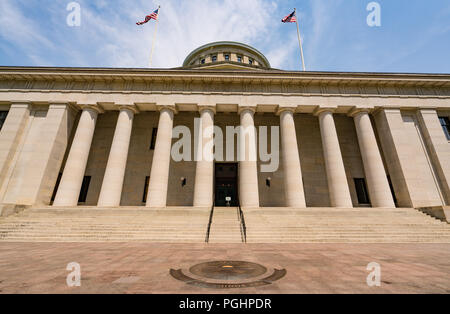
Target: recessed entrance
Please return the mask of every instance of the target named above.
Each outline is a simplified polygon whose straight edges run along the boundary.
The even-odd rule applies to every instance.
[[[238,193],[237,189],[238,163],[215,163],[215,205],[220,207],[224,206],[228,206],[227,197],[230,197],[229,206],[238,206]]]

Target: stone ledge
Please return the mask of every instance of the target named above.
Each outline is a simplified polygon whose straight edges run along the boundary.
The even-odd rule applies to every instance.
[[[448,223],[450,224],[450,206],[435,206],[431,207],[426,207],[418,208],[420,211],[435,218]]]
[[[30,207],[30,206],[25,205],[7,204],[0,204],[0,217],[7,217],[21,212]]]

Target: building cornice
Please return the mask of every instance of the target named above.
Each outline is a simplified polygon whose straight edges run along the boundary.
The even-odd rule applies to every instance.
[[[383,83],[387,84],[391,83],[408,84],[430,84],[440,86],[450,86],[450,74],[425,74],[403,73],[337,72],[311,72],[268,70],[241,71],[204,69],[200,70],[166,69],[139,69],[117,68],[80,68],[58,67],[0,67],[0,79],[33,80],[118,80],[173,80],[201,80],[212,81],[216,80],[220,81],[229,80],[233,81],[244,80],[253,80],[258,79],[271,82],[275,80],[294,81],[299,81],[307,83],[311,83],[315,81],[331,83],[331,82],[352,83],[362,84],[367,83]]]
[[[302,106],[298,113],[309,112],[319,105],[354,106],[368,105],[373,106],[401,106],[450,108],[450,74],[361,73],[335,72],[298,72],[274,70],[264,71],[195,70],[167,69],[156,70],[150,69],[68,68],[23,67],[0,67],[0,105],[7,106],[13,103],[11,99],[21,101],[30,101],[34,104],[45,104],[53,100],[66,101],[74,105],[81,104],[86,100],[103,105],[106,110],[115,110],[111,103],[136,103],[140,111],[155,111],[158,103],[174,103],[181,111],[194,110],[197,103],[217,104],[221,106],[235,107],[245,99],[260,106],[259,112],[267,112],[272,105],[289,106]]]

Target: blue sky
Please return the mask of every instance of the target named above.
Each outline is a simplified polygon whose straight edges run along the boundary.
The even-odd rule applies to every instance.
[[[282,24],[280,20],[296,7],[299,12],[304,42],[306,69],[314,71],[450,73],[450,0],[377,0],[381,7],[381,27],[368,27],[366,19],[369,12],[365,9],[371,0],[178,0],[77,0],[81,7],[81,25],[77,27],[68,27],[66,20],[69,13],[66,9],[71,0],[0,0],[0,66],[65,66],[88,67],[147,67],[155,24],[153,21],[140,28],[135,24],[156,8],[159,3],[162,7],[153,65],[159,68],[179,67],[190,51],[205,43],[222,40],[240,41],[255,47],[266,55],[273,67],[288,70],[300,70],[300,57],[295,24]]]

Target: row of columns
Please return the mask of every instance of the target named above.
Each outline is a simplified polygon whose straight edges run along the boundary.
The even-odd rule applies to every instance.
[[[369,110],[363,109],[355,109],[350,112],[349,116],[353,117],[359,145],[370,198],[373,207],[394,208],[395,206],[383,163],[369,115]],[[352,207],[352,201],[338,138],[333,115],[336,108],[320,108],[314,112],[319,119],[327,178],[331,207],[339,207],[348,208]]]
[[[83,109],[57,194],[53,206],[76,206],[87,163],[99,109],[92,106],[87,106]],[[374,207],[395,207],[372,126],[368,110],[355,110],[350,113],[354,120],[369,192]],[[137,112],[132,106],[121,106],[98,203],[99,207],[118,207],[120,203],[134,116]],[[322,108],[315,111],[319,121],[331,206],[349,208],[353,206],[333,115],[334,108]],[[154,151],[146,206],[157,208],[165,207],[167,203],[170,157],[175,109],[170,106],[162,106],[160,110],[157,138]],[[306,207],[294,117],[295,108],[282,108],[278,113],[280,117],[282,160],[284,172],[284,186],[286,203],[288,207],[302,208]],[[213,127],[215,111],[214,107],[200,107],[202,141],[198,141],[197,154],[203,154],[201,160],[196,163],[196,172],[194,194],[194,207],[210,207],[213,203],[214,166],[213,147],[205,151],[205,144],[211,141],[213,133],[204,131]],[[258,174],[256,159],[244,158],[239,164],[239,192],[241,205],[245,207],[259,207]],[[254,107],[240,108],[240,118],[241,128],[254,129]],[[244,152],[256,151],[256,133],[249,132],[242,140]]]

